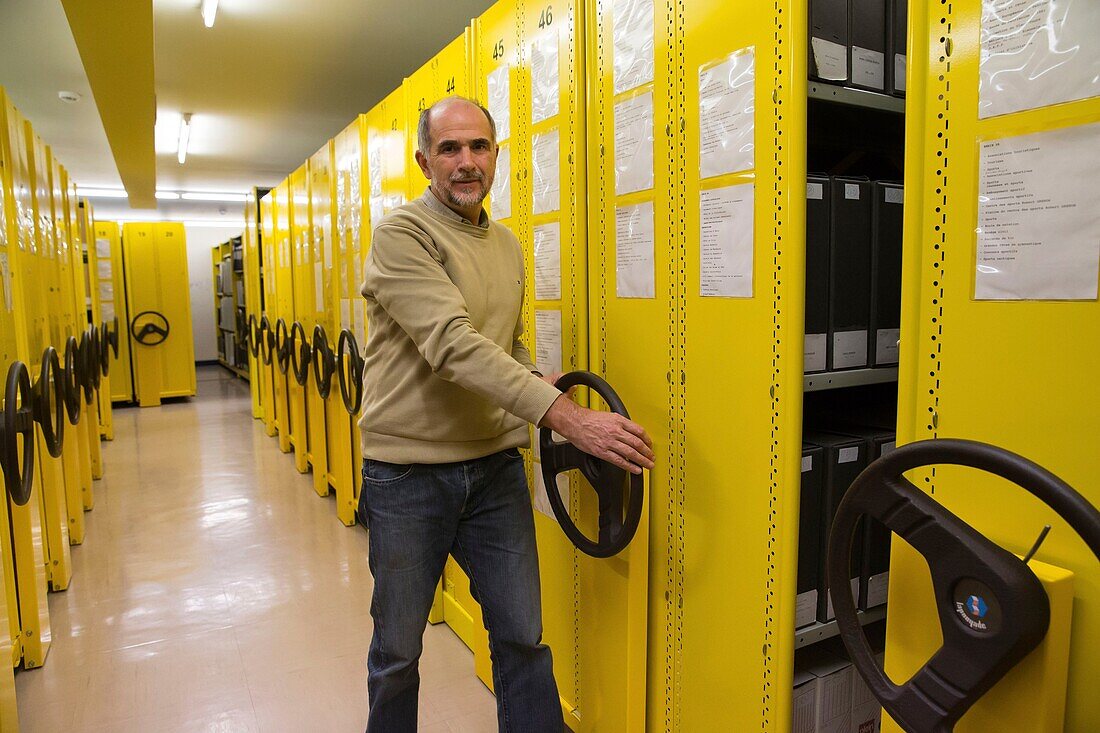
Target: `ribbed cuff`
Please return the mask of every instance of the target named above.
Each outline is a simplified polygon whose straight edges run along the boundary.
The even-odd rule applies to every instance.
[[[517,416],[537,426],[551,406],[562,394],[560,390],[537,377],[536,377],[531,380],[521,393],[511,412]]]

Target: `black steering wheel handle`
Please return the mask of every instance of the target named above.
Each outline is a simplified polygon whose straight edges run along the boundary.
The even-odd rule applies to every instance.
[[[114,315],[113,322],[113,328],[110,333],[108,338],[108,342],[110,345],[115,359],[118,359],[119,355],[119,330],[120,326],[118,317]]]
[[[146,346],[157,346],[168,338],[170,331],[170,323],[165,315],[157,311],[147,310],[139,313],[132,319],[130,329],[132,337],[139,343]],[[147,320],[139,325],[139,319],[147,315],[153,320]]]
[[[281,374],[286,375],[290,366],[291,355],[290,351],[289,332],[284,318],[279,318],[276,322],[274,333],[274,341],[276,360],[277,366]]]
[[[989,472],[1023,487],[1058,512],[1100,558],[1100,514],[1085,498],[1044,468],[1014,453],[972,440],[926,440],[903,446],[870,464],[854,481],[841,502],[831,528],[827,559],[830,593],[840,634],[852,661],[877,699],[901,726],[920,733],[946,733],[979,698],[1043,640],[1049,624],[1049,601],[1040,582],[1023,561],[986,538],[904,478],[904,472],[928,465],[960,465]],[[940,650],[903,685],[894,685],[877,663],[859,624],[848,584],[852,540],[861,515],[876,518],[928,560],[943,638]]]
[[[99,360],[100,370],[103,377],[108,377],[110,369],[110,352],[111,338],[109,326],[106,321],[102,321],[98,331],[99,351]]]
[[[23,362],[15,361],[10,364],[6,378],[4,408],[0,428],[0,461],[7,491],[13,503],[21,507],[29,501],[33,487],[33,475],[35,463],[35,444],[33,404],[34,398],[28,370]],[[22,462],[19,455],[19,437],[22,437]]]
[[[274,354],[274,338],[269,319],[265,313],[261,317],[259,327],[261,332],[259,341],[259,345],[262,359],[264,364],[270,366],[272,362]]]
[[[79,423],[82,409],[81,388],[84,378],[82,374],[83,370],[82,353],[75,337],[69,336],[66,341],[63,372],[64,396],[64,401],[70,424],[75,425]]]
[[[320,397],[327,400],[331,393],[332,379],[335,368],[335,358],[324,327],[319,324],[314,328],[312,343],[312,362],[314,376]]]
[[[290,344],[289,348],[292,370],[295,381],[298,385],[303,387],[307,384],[312,353],[311,346],[307,340],[304,328],[300,321],[296,321],[291,325],[290,336]]]
[[[256,318],[254,314],[249,314],[246,335],[249,350],[253,358],[259,357],[260,345],[261,331]]]
[[[65,408],[65,388],[64,377],[57,352],[52,346],[48,346],[43,353],[39,378],[34,385],[34,416],[41,429],[48,453],[53,459],[62,456],[64,440]]]
[[[359,351],[357,341],[353,333],[348,329],[343,329],[339,335],[336,359],[336,371],[342,398],[346,411],[351,415],[356,415],[359,411],[363,394],[363,382],[364,360]]]
[[[579,550],[593,557],[610,557],[622,551],[634,537],[640,520],[644,502],[644,481],[642,475],[631,474],[625,470],[588,454],[569,443],[556,443],[553,438],[553,430],[540,427],[539,438],[542,473],[551,507],[566,535]],[[556,487],[556,479],[559,474],[575,469],[580,470],[599,497],[599,535],[597,540],[590,539],[575,524]],[[557,381],[556,386],[564,392],[575,386],[584,385],[597,392],[613,412],[629,418],[629,414],[623,402],[607,382],[591,372],[576,371],[565,375]]]

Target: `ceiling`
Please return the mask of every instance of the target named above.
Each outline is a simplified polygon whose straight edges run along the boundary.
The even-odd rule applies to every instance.
[[[153,0],[156,184],[157,190],[243,192],[254,186],[274,186],[362,112],[370,109],[491,5],[491,0],[228,0],[220,0],[213,29],[203,26],[198,0]],[[81,187],[124,187],[103,124],[117,118],[118,99],[99,101],[113,106],[106,116],[101,115],[60,0],[0,0],[0,84]],[[241,222],[243,206],[231,203],[158,200],[156,210],[130,208],[126,199],[93,199],[97,218]],[[179,165],[175,154],[181,112],[192,113],[191,138],[185,165]],[[66,104],[57,97],[61,90],[80,93],[80,101]],[[113,15],[104,27],[125,27],[131,19]],[[105,4],[114,11],[134,3]]]

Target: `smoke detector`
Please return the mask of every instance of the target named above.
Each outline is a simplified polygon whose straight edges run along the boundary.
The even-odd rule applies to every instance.
[[[62,101],[68,103],[74,103],[80,100],[81,96],[75,92],[62,90],[58,92],[58,98]]]

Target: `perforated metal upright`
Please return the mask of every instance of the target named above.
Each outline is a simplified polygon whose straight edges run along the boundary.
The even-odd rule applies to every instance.
[[[255,419],[264,419],[265,393],[267,382],[261,370],[265,368],[261,354],[253,355],[252,348],[260,346],[252,340],[257,337],[251,326],[255,325],[257,330],[263,313],[262,302],[261,261],[260,232],[258,226],[258,208],[257,191],[254,187],[247,194],[245,206],[245,225],[242,236],[245,300],[245,322],[248,329],[248,349],[247,353],[249,382],[252,407],[252,414]]]
[[[284,436],[286,429],[285,377],[278,370],[274,353],[274,341],[276,324],[281,312],[278,284],[281,279],[283,251],[276,239],[275,200],[278,189],[272,189],[260,198],[258,204],[260,219],[261,282],[263,290],[263,310],[261,318],[266,317],[269,329],[263,336],[264,342],[261,346],[262,376],[264,387],[262,394],[264,401],[263,417],[267,436],[279,436],[279,447],[284,452],[289,451],[289,442]]]

